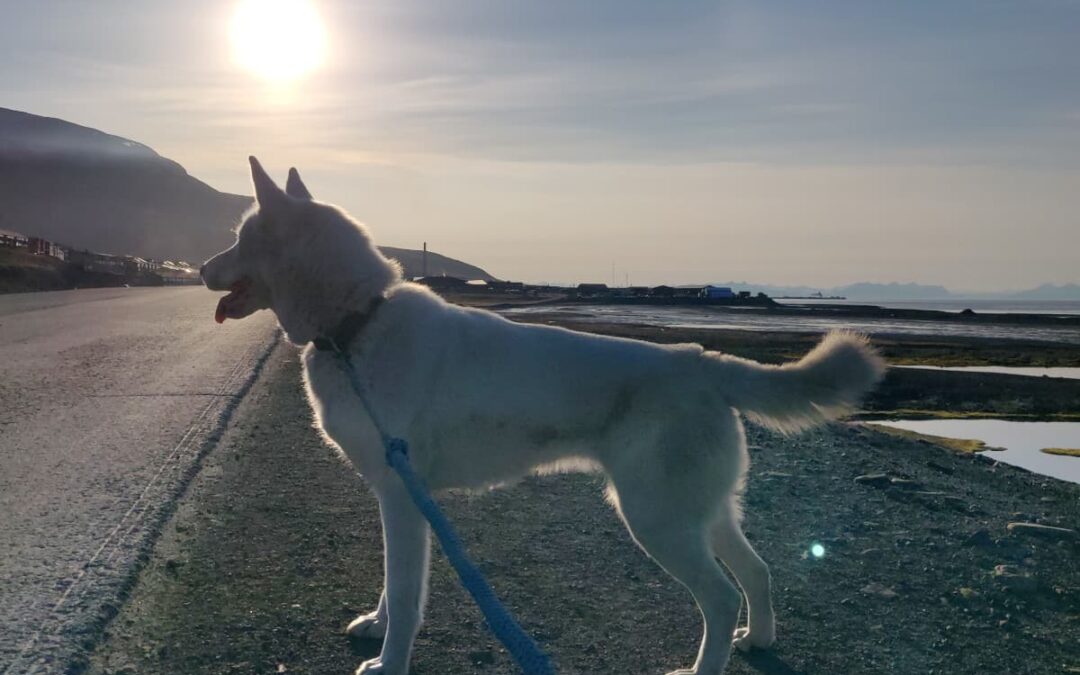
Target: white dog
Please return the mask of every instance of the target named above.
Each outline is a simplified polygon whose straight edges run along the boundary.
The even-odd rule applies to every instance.
[[[379,438],[334,349],[349,353],[374,414],[390,433],[408,441],[412,463],[431,489],[489,487],[540,470],[598,470],[609,478],[608,496],[640,547],[692,593],[705,620],[704,636],[693,668],[674,672],[713,675],[724,671],[733,641],[741,648],[768,647],[776,638],[768,569],[741,533],[739,495],[749,463],[739,413],[781,432],[808,428],[849,410],[881,376],[884,364],[861,337],[835,332],[799,362],[776,368],[706,350],[697,344],[663,345],[514,323],[489,312],[450,305],[423,287],[402,281],[399,265],[382,257],[365,229],[334,206],[313,201],[294,168],[283,192],[251,157],[256,206],[239,227],[236,244],[205,263],[201,273],[209,290],[231,291],[219,301],[216,320],[243,318],[260,309],[272,309],[290,342],[303,346],[304,382],[320,428],[368,480],[380,502],[385,548],[385,586],[377,609],[352,621],[347,630],[350,635],[384,639],[380,656],[362,664],[356,673],[405,675],[425,604],[429,557],[429,527],[386,462]],[[736,629],[741,597],[716,559],[731,570],[748,601],[748,627]]]

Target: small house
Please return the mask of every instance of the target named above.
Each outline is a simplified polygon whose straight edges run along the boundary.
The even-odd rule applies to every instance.
[[[581,283],[576,288],[576,292],[579,297],[605,296],[610,294],[610,289],[606,284],[598,283]]]
[[[463,292],[469,289],[467,280],[450,276],[429,276],[416,279],[415,282],[426,286],[437,292],[450,292],[454,291]]]
[[[730,287],[722,287],[707,285],[705,287],[701,288],[699,297],[711,299],[730,299],[736,296]]]
[[[12,248],[25,248],[29,246],[29,237],[21,233],[8,230],[0,229],[0,246]]]

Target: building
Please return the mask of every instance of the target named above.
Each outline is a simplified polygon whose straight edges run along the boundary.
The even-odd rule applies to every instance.
[[[117,275],[124,275],[126,271],[126,261],[124,257],[109,254],[97,253],[84,250],[80,251],[71,250],[68,257],[70,262],[79,266],[86,271]]]
[[[200,283],[198,271],[185,262],[176,262],[167,260],[162,262],[158,267],[156,274],[161,277],[164,283],[169,285],[178,284],[195,284]]]
[[[467,281],[456,277],[446,276],[429,276],[420,278],[413,280],[417,283],[427,286],[433,290],[439,292],[457,291],[462,292],[467,291],[469,287]]]
[[[580,297],[590,297],[604,295],[604,296],[609,295],[610,291],[609,287],[605,284],[599,283],[581,283],[576,288],[576,294]]]
[[[678,286],[673,289],[672,297],[685,298],[697,298],[704,297],[702,293],[704,289],[700,286]]]
[[[721,287],[708,285],[700,289],[699,297],[711,299],[730,299],[736,296],[730,287]]]
[[[521,294],[525,292],[525,284],[522,282],[504,281],[493,280],[488,282],[488,286],[492,291],[502,293],[512,293]]]
[[[66,260],[66,249],[54,242],[42,238],[30,236],[28,240],[28,251],[36,255],[45,255],[62,260]]]
[[[135,276],[156,273],[160,265],[154,262],[135,256],[123,256],[125,270],[127,274]]]
[[[0,246],[11,248],[27,248],[29,245],[29,237],[21,233],[0,229]]]

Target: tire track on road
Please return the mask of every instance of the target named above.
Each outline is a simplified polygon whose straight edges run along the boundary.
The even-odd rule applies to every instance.
[[[12,662],[2,671],[2,675],[35,675],[39,673],[81,671],[85,665],[85,656],[92,650],[109,620],[119,609],[114,601],[123,599],[142,567],[140,554],[152,548],[163,525],[172,514],[176,502],[201,467],[205,456],[216,446],[236,407],[260,375],[270,355],[281,343],[281,329],[275,329],[267,343],[257,344],[245,352],[172,449],[167,453],[154,474],[121,518],[105,537],[92,556],[83,564]],[[113,597],[98,598],[91,611],[73,616],[63,610],[86,597],[95,582],[117,590]],[[160,485],[170,470],[180,472],[171,485]],[[116,560],[120,552],[130,552],[129,561]],[[181,466],[184,457],[190,457],[187,467]]]

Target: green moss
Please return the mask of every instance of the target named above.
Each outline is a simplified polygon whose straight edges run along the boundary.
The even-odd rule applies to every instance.
[[[953,411],[906,408],[890,409],[859,413],[855,418],[865,420],[936,419],[996,419],[1022,421],[1080,421],[1080,413],[1054,413],[1040,414],[1008,413],[988,411]]]
[[[865,424],[869,427],[879,432],[909,440],[927,442],[960,453],[973,453],[998,449],[986,445],[983,441],[975,439],[958,439],[926,434],[879,424]]]
[[[1048,454],[1064,456],[1080,457],[1080,448],[1042,448],[1041,452]]]

